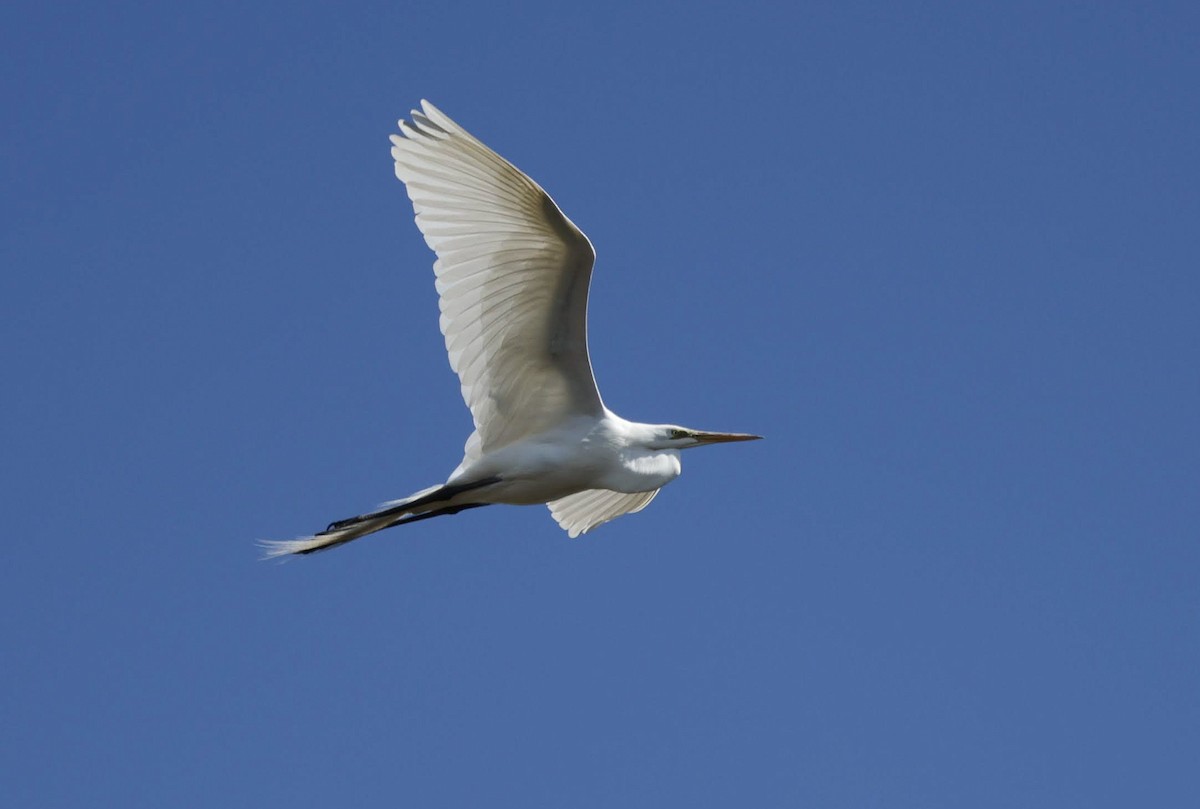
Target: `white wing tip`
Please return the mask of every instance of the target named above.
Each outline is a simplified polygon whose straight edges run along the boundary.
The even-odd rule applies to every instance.
[[[624,514],[634,514],[645,508],[657,495],[657,489],[648,492],[624,493],[600,489],[583,491],[548,503],[551,515],[564,531],[573,539]]]

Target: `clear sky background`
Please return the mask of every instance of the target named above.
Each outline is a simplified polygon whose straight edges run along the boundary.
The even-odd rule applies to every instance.
[[[0,294],[4,539],[0,546],[0,805],[15,807],[1196,807],[1200,792],[1200,13],[1194,3],[458,4],[454,3],[14,3],[0,9]],[[438,333],[431,263],[387,151],[394,122],[425,96],[543,184],[598,247],[591,310],[593,359],[606,401],[626,418],[765,434],[767,441],[687,452],[682,476],[645,511],[569,541],[542,507],[485,509],[410,527],[288,564],[260,563],[255,539],[292,537],[446,478],[471,426]]]

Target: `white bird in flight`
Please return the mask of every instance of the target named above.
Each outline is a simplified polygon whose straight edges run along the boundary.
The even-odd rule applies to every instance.
[[[587,296],[595,255],[592,245],[538,184],[424,100],[391,138],[395,170],[414,205],[416,225],[437,257],[434,267],[445,344],[475,425],[462,461],[445,482],[358,516],[335,522],[313,537],[264,543],[268,558],[328,549],[390,527],[493,504],[546,504],[557,523],[573,538],[621,515],[638,512],[681,472],[680,450],[708,444],[758,439],[756,435],[699,431],[675,425],[635,423],[615,415],[602,401],[590,366],[586,330]]]

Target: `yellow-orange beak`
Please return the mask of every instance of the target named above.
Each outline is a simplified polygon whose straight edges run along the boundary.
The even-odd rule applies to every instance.
[[[694,431],[693,436],[700,445],[706,444],[760,440],[762,436],[752,434],[711,432],[701,431]]]

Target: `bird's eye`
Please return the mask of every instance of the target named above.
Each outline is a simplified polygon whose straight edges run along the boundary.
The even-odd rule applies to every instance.
[[[689,435],[687,431],[682,429],[671,429],[671,439],[679,439],[687,437]]]

